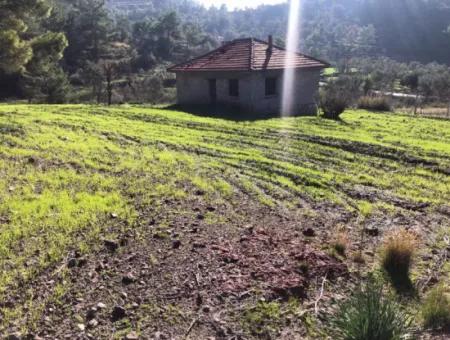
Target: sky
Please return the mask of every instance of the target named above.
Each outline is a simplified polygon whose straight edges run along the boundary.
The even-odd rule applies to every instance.
[[[275,4],[287,2],[287,0],[196,0],[199,2],[207,6],[213,5],[218,6],[223,5],[221,4],[226,4],[229,9],[239,8],[252,7],[256,7],[262,4]]]

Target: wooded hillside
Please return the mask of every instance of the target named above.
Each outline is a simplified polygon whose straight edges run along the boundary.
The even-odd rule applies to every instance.
[[[15,98],[48,103],[97,101],[102,102],[169,102],[173,100],[173,91],[167,88],[171,78],[166,72],[167,66],[196,56],[214,48],[224,41],[250,36],[265,39],[270,34],[274,35],[277,45],[284,45],[288,8],[285,4],[229,12],[225,6],[206,8],[191,0],[150,0],[146,1],[126,0],[31,0],[2,0],[0,4],[0,41],[4,47],[0,53],[0,95],[2,99]],[[303,52],[325,59],[346,71],[361,64],[357,59],[366,58],[389,58],[405,63],[416,61],[424,64],[434,62],[450,64],[450,6],[446,0],[407,0],[394,2],[386,0],[304,0],[302,11],[301,48]],[[407,76],[419,67],[404,66]],[[397,81],[404,77],[406,73],[396,76]]]

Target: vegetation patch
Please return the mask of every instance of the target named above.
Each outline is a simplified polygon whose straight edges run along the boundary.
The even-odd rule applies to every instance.
[[[372,111],[391,111],[391,106],[388,99],[386,97],[380,96],[364,96],[360,98],[359,97],[357,105],[359,109],[364,109]]]
[[[249,308],[244,312],[244,316],[243,323],[246,328],[253,334],[259,336],[267,337],[274,333],[277,333],[282,319],[282,316],[280,304],[276,302],[259,302],[256,306]]]
[[[407,288],[410,286],[409,275],[412,262],[418,243],[416,235],[407,230],[400,229],[392,232],[386,236],[384,242],[382,250],[382,265],[390,277],[395,286],[399,288]]]
[[[423,303],[421,312],[424,322],[425,327],[450,331],[450,299],[449,290],[442,284],[432,289],[427,295]]]
[[[409,333],[412,320],[412,318],[402,310],[401,306],[397,303],[394,296],[384,293],[382,286],[374,282],[369,282],[366,286],[362,287],[347,301],[342,304],[333,323],[335,332],[339,339],[352,340],[378,340],[382,339],[391,340],[398,340],[402,339]]]
[[[257,339],[255,331],[241,323],[247,309],[261,299],[279,305],[281,315],[277,322],[276,306],[264,306],[257,316],[269,314],[271,321],[253,322],[268,326],[270,335],[290,339],[296,334],[308,338],[325,329],[324,312],[334,306],[334,297],[346,294],[345,290],[353,286],[357,275],[375,264],[377,250],[386,231],[406,226],[419,232],[426,229],[431,241],[438,231],[444,235],[449,221],[448,209],[450,180],[443,170],[450,168],[450,129],[447,121],[351,110],[344,112],[338,121],[307,117],[238,122],[165,109],[136,106],[103,107],[84,105],[0,105],[0,255],[0,335],[29,334],[52,338],[77,338],[92,334],[94,338],[122,336],[135,332],[146,338],[155,338],[159,331],[167,337],[182,338],[189,329],[189,336],[198,338],[243,336]],[[287,317],[285,313],[293,296],[299,305],[298,317]],[[116,306],[124,308],[126,317],[114,323],[111,318]],[[417,266],[414,275],[415,282],[424,282],[425,266]],[[357,249],[365,263],[355,264],[351,256]],[[430,251],[435,246],[427,238],[422,251]],[[446,276],[449,268],[436,263],[440,274]],[[340,235],[335,226],[345,227],[345,237]],[[158,306],[149,314],[144,306]],[[116,329],[122,325],[125,335]]]

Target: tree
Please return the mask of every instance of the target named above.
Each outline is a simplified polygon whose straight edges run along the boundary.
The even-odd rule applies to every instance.
[[[419,80],[420,76],[418,72],[410,72],[405,75],[400,81],[401,85],[406,86],[410,91],[416,95],[416,97],[414,103],[414,114],[417,114],[417,110],[419,102],[419,95],[418,91],[419,85]]]
[[[67,11],[63,26],[66,33],[69,45],[65,53],[64,59],[70,73],[74,73],[80,68],[85,67],[88,61],[96,63],[106,51],[108,45],[113,39],[113,22],[106,9],[104,0],[75,0]]]
[[[51,104],[58,104],[66,102],[68,98],[68,94],[70,90],[70,84],[66,73],[62,69],[62,68],[54,64],[48,64],[44,67],[33,73],[25,72],[21,78],[21,86],[23,92],[30,102],[33,101],[43,102]]]
[[[33,20],[37,21],[41,18],[47,18],[51,9],[44,0],[2,0],[0,4],[0,71],[7,73],[19,73],[24,71],[26,64],[30,61],[33,56],[33,50],[28,32]]]
[[[45,26],[53,8],[49,1],[37,0],[1,0],[0,5],[0,61],[0,77],[5,77],[5,74],[13,74],[12,78],[16,83],[9,86],[17,86],[28,99],[36,98],[41,101],[54,102],[64,102],[67,89],[68,81],[59,64],[68,43],[63,33],[51,32]]]
[[[103,78],[105,82],[105,86],[107,99],[107,104],[110,105],[112,104],[112,100],[114,89],[114,81],[129,70],[130,61],[132,57],[132,50],[130,46],[126,44],[118,42],[110,44],[108,51],[102,58],[99,62],[99,66],[102,70],[103,74]]]

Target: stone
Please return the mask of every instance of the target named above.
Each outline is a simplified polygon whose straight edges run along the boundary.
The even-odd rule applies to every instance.
[[[126,311],[123,307],[119,306],[115,306],[111,314],[111,318],[113,322],[123,319],[126,315]]]
[[[67,263],[67,267],[69,268],[73,268],[77,266],[77,260],[75,258],[71,258]]]
[[[104,240],[104,244],[106,248],[110,251],[114,252],[115,251],[119,248],[119,246],[118,242],[111,240]]]
[[[133,283],[136,282],[136,278],[132,273],[128,273],[122,277],[122,282],[124,285],[128,285]]]
[[[93,307],[89,309],[86,314],[86,318],[87,320],[91,320],[95,318],[97,311],[98,310],[94,307]]]
[[[104,303],[100,302],[97,304],[97,308],[100,309],[105,309],[106,307],[106,305]]]
[[[365,230],[366,233],[370,236],[376,237],[379,236],[379,229],[375,227],[366,227]]]
[[[197,196],[201,196],[205,195],[205,192],[201,190],[197,190],[196,192],[195,190],[195,195]]]
[[[93,319],[88,322],[88,326],[91,328],[93,328],[97,327],[99,323],[96,319]]]
[[[175,249],[179,249],[181,245],[181,241],[179,240],[173,240],[172,243],[172,248]]]
[[[77,266],[80,268],[86,265],[88,262],[86,258],[80,258],[78,261]]]
[[[77,323],[77,327],[80,331],[84,332],[82,331],[85,331],[85,325],[81,323],[79,323],[78,325]]]
[[[304,229],[303,231],[303,235],[309,237],[314,237],[316,234],[315,230],[309,227],[309,228]]]
[[[206,248],[206,245],[203,243],[196,242],[192,244],[192,247],[195,249]]]
[[[133,331],[129,333],[128,333],[125,338],[127,340],[135,340],[139,339],[139,338],[138,334],[134,331]]]

